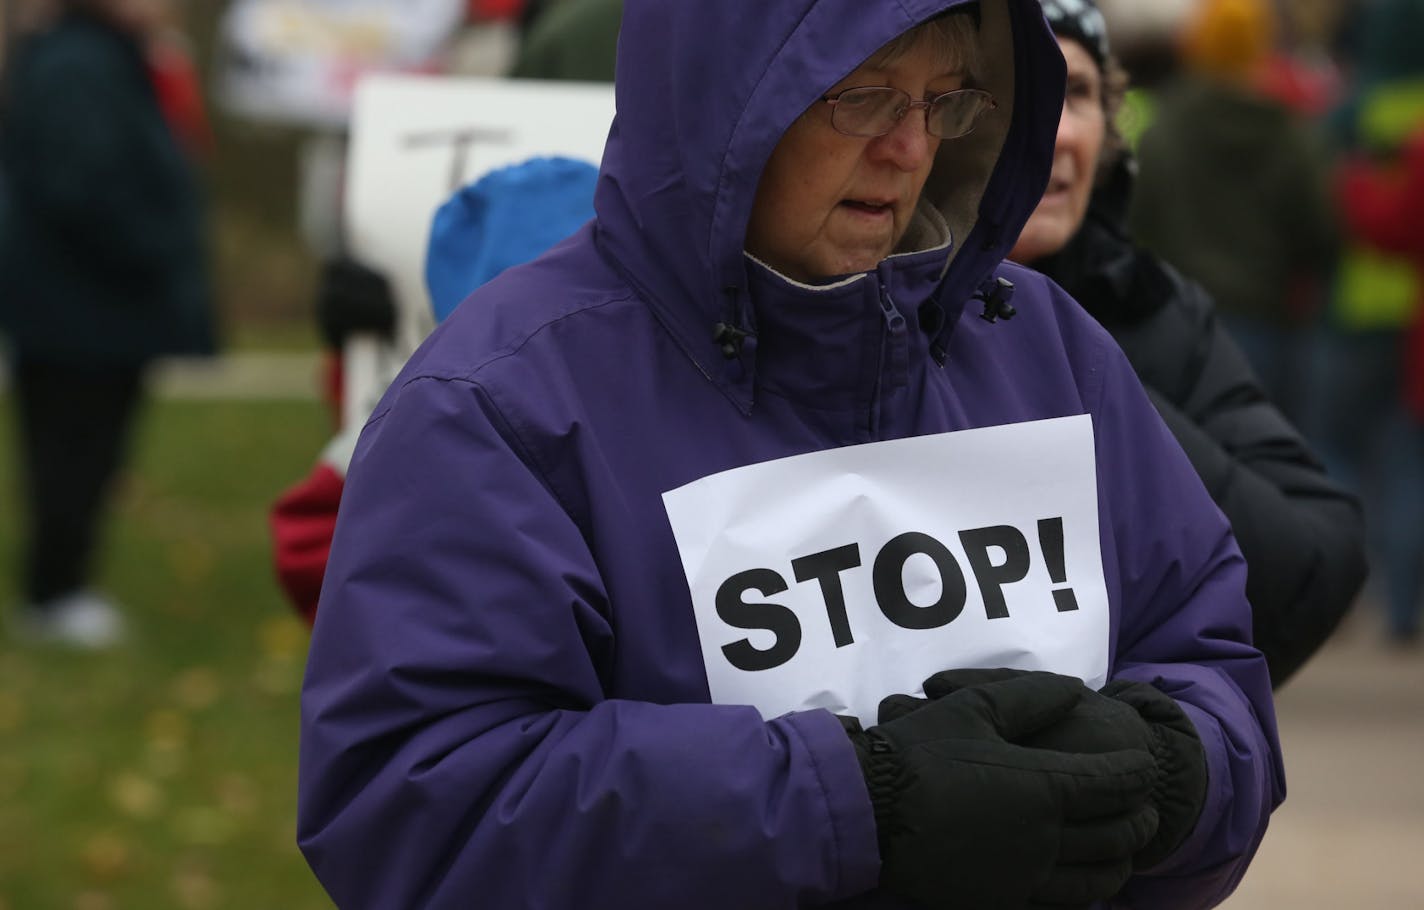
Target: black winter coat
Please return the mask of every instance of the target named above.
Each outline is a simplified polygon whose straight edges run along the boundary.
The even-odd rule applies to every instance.
[[[6,75],[0,109],[0,167],[7,186],[0,196],[0,327],[20,356],[60,363],[137,364],[162,354],[209,354],[214,347],[209,280],[199,186],[191,165],[163,116],[139,46],[133,38],[85,15],[73,14],[21,43]]]
[[[1210,494],[1231,522],[1248,566],[1248,597],[1253,606],[1255,644],[1267,658],[1273,685],[1280,686],[1317,651],[1348,611],[1366,576],[1363,517],[1358,500],[1332,481],[1298,432],[1268,399],[1240,351],[1216,320],[1213,302],[1201,287],[1187,280],[1159,258],[1133,244],[1122,225],[1131,185],[1130,163],[1125,159],[1094,197],[1086,222],[1065,249],[1032,265],[1056,280],[1112,333],[1128,357],[1157,408],[1193,463]]]

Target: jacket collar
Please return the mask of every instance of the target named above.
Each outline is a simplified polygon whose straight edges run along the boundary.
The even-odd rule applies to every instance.
[[[874,271],[850,275],[817,286],[794,281],[747,253],[747,291],[751,304],[748,335],[733,359],[746,359],[754,368],[737,377],[736,389],[748,408],[754,403],[755,387],[832,411],[864,406],[869,393],[886,380],[881,374],[887,360],[925,355],[930,339],[923,328],[938,325],[934,315],[921,322],[921,308],[930,306],[943,278],[951,247],[947,226],[940,221],[927,248],[891,256]]]

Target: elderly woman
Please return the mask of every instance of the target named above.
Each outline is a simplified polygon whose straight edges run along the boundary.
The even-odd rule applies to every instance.
[[[1048,190],[1029,220],[1009,258],[1031,265],[1055,279],[1110,331],[1123,348],[1156,407],[1229,520],[1249,566],[1247,593],[1253,609],[1253,643],[1264,652],[1274,685],[1281,685],[1321,647],[1350,607],[1364,580],[1363,519],[1356,499],[1331,480],[1299,434],[1267,397],[1242,355],[1216,319],[1211,298],[1160,259],[1133,244],[1123,225],[1131,184],[1131,160],[1111,124],[1122,97],[1124,79],[1110,52],[1102,16],[1089,0],[1044,0],[1044,9],[1067,63],[1067,87]]]
[[[1249,642],[1244,566],[1229,529],[1108,334],[1043,277],[1001,261],[1042,194],[1063,90],[1062,62],[1035,0],[821,0],[688,3],[630,0],[620,40],[617,106],[590,225],[545,256],[483,285],[416,353],[364,430],[350,471],[318,614],[304,694],[299,840],[318,876],[341,907],[745,908],[1086,906],[1108,898],[1150,907],[1211,907],[1237,883],[1284,791],[1265,662]]]

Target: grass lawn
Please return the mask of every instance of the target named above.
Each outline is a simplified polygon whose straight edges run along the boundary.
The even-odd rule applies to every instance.
[[[6,635],[0,641],[0,910],[299,910],[331,906],[301,859],[294,842],[299,689],[308,631],[288,610],[273,579],[265,513],[277,492],[305,474],[329,431],[326,416],[317,402],[163,401],[150,403],[106,538],[98,583],[127,608],[133,638],[123,649],[97,656],[21,646]],[[18,511],[10,403],[0,396],[0,612],[18,598],[15,562]]]

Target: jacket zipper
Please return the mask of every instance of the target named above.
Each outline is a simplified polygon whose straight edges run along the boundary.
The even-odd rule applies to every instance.
[[[876,382],[866,420],[866,433],[868,441],[879,439],[881,434],[884,400],[889,390],[903,386],[907,380],[906,347],[906,320],[895,305],[882,275],[878,283],[880,308],[884,324]]]

